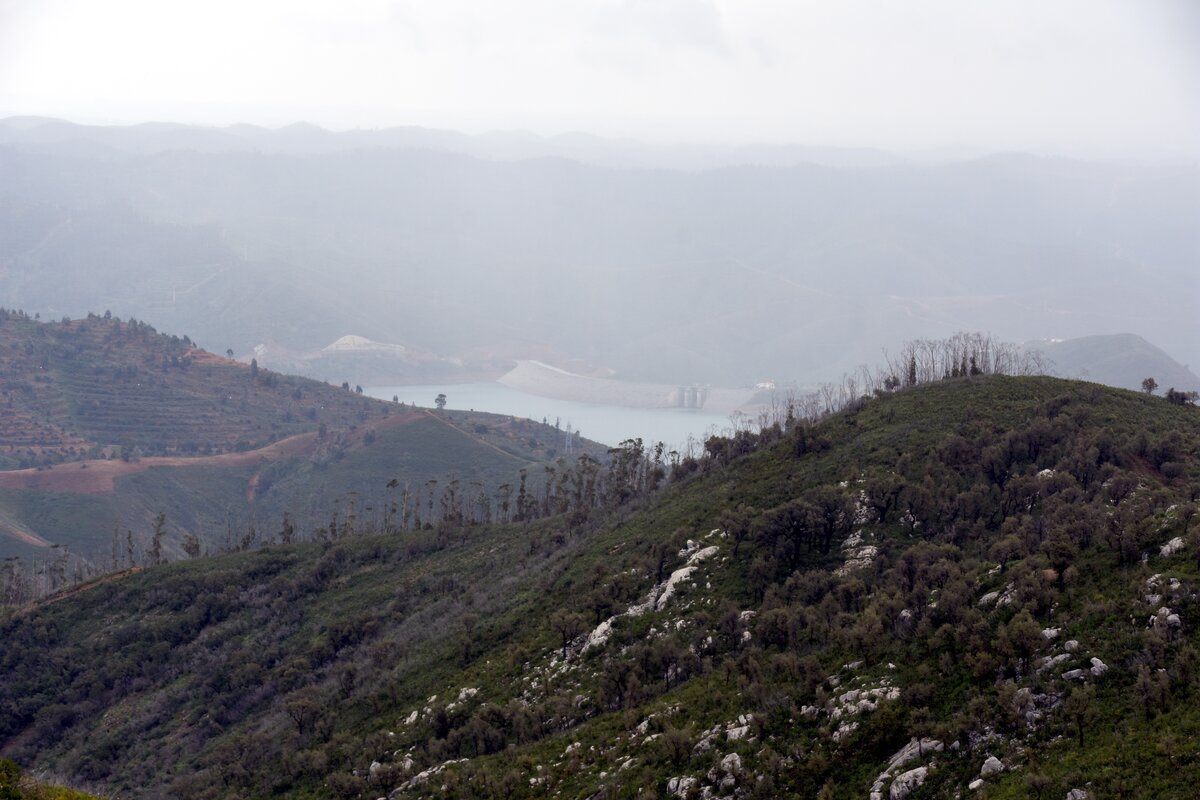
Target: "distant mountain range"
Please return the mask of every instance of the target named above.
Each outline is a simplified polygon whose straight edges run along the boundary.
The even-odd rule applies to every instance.
[[[527,358],[642,382],[747,386],[770,380],[812,384],[880,360],[881,344],[979,329],[1009,341],[1090,335],[1099,330],[1131,330],[1167,348],[1177,360],[1199,364],[1200,169],[1185,167],[1111,165],[1011,155],[927,165],[873,155],[854,164],[804,149],[775,160],[744,155],[719,168],[669,169],[603,161],[533,138],[528,150],[477,150],[479,137],[411,131],[333,133],[303,125],[274,131],[242,127],[216,130],[164,124],[105,129],[44,120],[9,119],[0,130],[0,294],[5,304],[56,317],[109,309],[192,337],[206,347],[245,358],[260,344],[277,354],[314,352],[349,334],[402,345],[469,374]],[[383,383],[423,379],[409,366]],[[338,382],[351,376],[314,373]]]
[[[323,155],[356,150],[401,149],[431,150],[493,160],[564,159],[599,166],[620,168],[696,170],[748,165],[786,167],[801,164],[819,164],[832,167],[874,167],[906,163],[909,159],[878,149],[825,147],[777,144],[743,145],[654,145],[630,139],[613,139],[577,132],[544,137],[524,131],[497,131],[477,135],[413,126],[335,132],[307,123],[298,123],[275,129],[245,124],[222,127],[195,126],[163,122],[124,126],[83,125],[45,117],[11,117],[0,120],[0,143],[53,154],[89,157],[109,157],[156,154],[180,150],[210,153],[255,153],[297,156]]]

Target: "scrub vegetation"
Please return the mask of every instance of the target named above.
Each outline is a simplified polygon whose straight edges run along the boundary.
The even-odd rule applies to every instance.
[[[351,526],[336,537],[148,568],[54,602],[11,611],[0,633],[0,752],[73,785],[147,797],[703,796],[946,797],[973,791],[984,797],[1061,797],[1075,788],[1095,796],[1187,796],[1200,770],[1191,746],[1200,723],[1195,707],[1200,553],[1195,516],[1200,493],[1200,416],[1190,403],[1051,378],[971,374],[877,393],[817,421],[799,417],[706,443],[705,453],[655,478],[651,455],[636,449],[615,456],[628,481],[591,514],[553,508],[533,519],[366,533]]]

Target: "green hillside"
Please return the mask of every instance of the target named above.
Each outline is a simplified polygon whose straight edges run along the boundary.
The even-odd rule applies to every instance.
[[[0,631],[0,753],[76,785],[143,797],[987,797],[1190,797],[1199,778],[1196,642],[1200,636],[1200,568],[1194,518],[1200,494],[1200,411],[1136,393],[1058,379],[993,377],[941,381],[863,402],[821,422],[709,441],[703,460],[682,463],[659,491],[644,460],[617,458],[605,478],[609,512],[557,514],[524,524],[455,525],[385,534],[355,534],[155,567],[10,616]]]
[[[96,800],[93,795],[67,788],[42,784],[30,777],[23,774],[19,767],[9,759],[0,759],[0,798],[7,800]]]

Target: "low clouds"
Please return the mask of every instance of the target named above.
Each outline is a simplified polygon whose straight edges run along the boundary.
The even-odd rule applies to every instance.
[[[1200,34],[1200,12],[1184,0],[964,3],[948,0],[893,2],[786,0],[511,0],[502,4],[462,0],[359,0],[355,3],[214,0],[192,5],[147,0],[0,2],[0,114],[56,114],[86,121],[130,122],[166,118],[216,124],[244,121],[279,125],[301,119],[339,128],[412,124],[466,129],[525,128],[548,134],[574,129],[657,140],[787,141],[918,150],[954,144],[1102,157],[1195,158],[1200,137],[1196,36]]]
[[[598,2],[593,5],[591,30],[605,41],[639,39],[656,50],[667,51],[686,49],[716,54],[727,54],[730,49],[720,15],[715,5],[707,0],[621,0],[621,2]]]

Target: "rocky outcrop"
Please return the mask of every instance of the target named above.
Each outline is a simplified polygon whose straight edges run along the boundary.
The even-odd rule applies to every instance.
[[[664,609],[674,594],[678,585],[689,579],[696,569],[695,565],[718,552],[719,548],[714,545],[696,551],[689,559],[686,566],[674,571],[663,585],[655,602],[655,609],[660,611]]]
[[[682,797],[687,796],[691,790],[698,782],[698,778],[687,776],[681,776],[679,777],[672,777],[667,784],[667,793],[673,796]]]
[[[979,773],[982,778],[1005,770],[1005,765],[997,758],[993,756],[989,756],[983,764]]]
[[[943,750],[944,746],[941,741],[933,739],[913,739],[889,759],[888,766],[878,775],[871,788],[868,800],[885,800],[884,788],[893,775],[899,768],[915,759]],[[923,782],[928,771],[926,766],[905,772],[895,778],[887,796],[888,800],[900,800]],[[903,793],[898,795],[896,787],[903,778],[904,782],[901,789]]]
[[[1175,537],[1165,544],[1160,549],[1160,555],[1164,557],[1168,557],[1181,552],[1185,549],[1185,543],[1182,537]]]
[[[585,652],[604,645],[611,636],[615,622],[622,616],[637,617],[652,610],[663,611],[677,591],[678,586],[690,579],[700,563],[719,552],[719,546],[715,545],[698,548],[695,542],[689,541],[688,546],[681,554],[689,554],[686,564],[672,573],[667,580],[651,589],[640,603],[631,606],[622,614],[618,614],[603,621],[588,634],[580,652]],[[718,529],[708,535],[720,533]]]
[[[928,775],[929,767],[922,766],[907,771],[901,774],[893,781],[889,790],[889,800],[903,800],[908,797],[911,792],[922,784]]]

